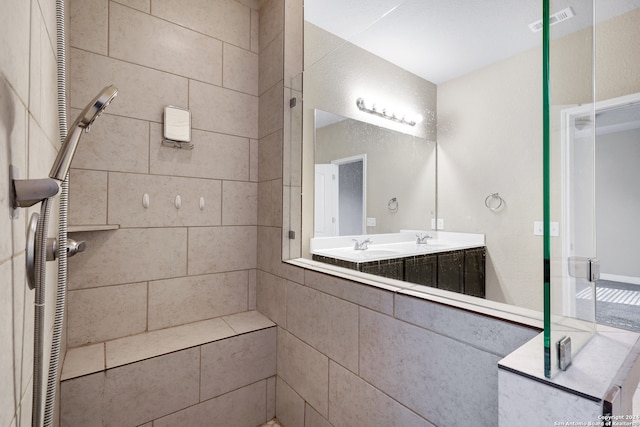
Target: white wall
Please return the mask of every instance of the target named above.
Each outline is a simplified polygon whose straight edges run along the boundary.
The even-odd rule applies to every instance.
[[[600,261],[601,274],[608,274],[640,278],[640,264],[638,260],[638,250],[640,242],[640,229],[638,222],[640,214],[640,170],[637,165],[640,160],[640,129],[626,131],[597,136],[596,141],[596,228],[597,256]]]

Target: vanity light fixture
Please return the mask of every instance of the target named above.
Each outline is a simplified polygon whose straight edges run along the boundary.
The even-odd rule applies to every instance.
[[[413,126],[422,121],[422,115],[402,114],[395,112],[383,107],[380,107],[375,103],[370,107],[366,104],[363,98],[358,98],[356,102],[357,107],[362,111],[385,118],[392,121]]]

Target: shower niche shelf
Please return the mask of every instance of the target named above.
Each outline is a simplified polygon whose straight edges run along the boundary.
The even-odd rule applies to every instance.
[[[83,232],[100,231],[108,231],[120,229],[120,225],[116,224],[111,225],[80,225],[68,226],[67,233]]]

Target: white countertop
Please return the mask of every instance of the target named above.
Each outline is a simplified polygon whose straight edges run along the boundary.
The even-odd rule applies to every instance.
[[[398,233],[370,235],[350,236],[315,238],[311,239],[311,253],[317,255],[358,263],[393,259],[465,249],[483,247],[485,243],[484,234],[459,233],[419,230],[402,230]],[[372,241],[365,250],[355,250],[354,245],[354,239],[360,242],[368,238]],[[416,235],[420,234],[431,236],[425,244],[418,244]]]

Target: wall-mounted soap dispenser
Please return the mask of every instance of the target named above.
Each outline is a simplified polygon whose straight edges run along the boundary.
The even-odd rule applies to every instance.
[[[194,146],[191,142],[191,115],[190,110],[168,105],[164,109],[164,126],[163,130],[164,138],[162,142],[163,146],[190,150],[194,148]]]

